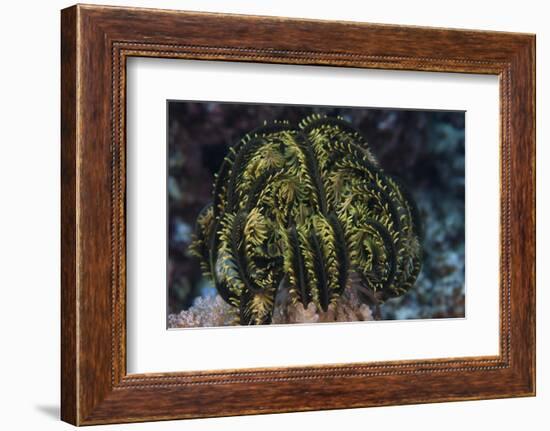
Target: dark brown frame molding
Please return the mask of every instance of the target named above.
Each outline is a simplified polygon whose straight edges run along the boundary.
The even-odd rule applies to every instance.
[[[62,11],[61,41],[62,231],[61,419],[76,425],[330,409],[535,395],[535,35],[427,28],[159,10],[77,5]],[[127,375],[126,370],[125,273],[125,131],[126,59],[131,56],[312,65],[325,65],[364,68],[492,74],[500,77],[501,216],[500,257],[500,355],[492,357],[468,357],[427,360],[255,369]]]

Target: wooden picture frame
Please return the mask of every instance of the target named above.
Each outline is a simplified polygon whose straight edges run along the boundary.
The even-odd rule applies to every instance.
[[[187,12],[79,5],[62,10],[61,40],[62,174],[62,235],[61,416],[64,421],[78,425],[345,408],[525,396],[535,395],[535,35],[491,32]],[[494,356],[274,368],[128,375],[126,371],[125,150],[125,64],[130,56],[311,65],[324,65],[380,69],[491,74],[500,77],[500,146],[501,162],[500,227],[500,355]]]

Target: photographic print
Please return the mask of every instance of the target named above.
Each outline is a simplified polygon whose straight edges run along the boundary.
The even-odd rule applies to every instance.
[[[465,112],[453,111],[182,101],[167,101],[167,145],[168,259],[167,266],[168,328],[175,328],[447,318],[465,318],[465,200]]]
[[[106,424],[534,396],[536,383],[535,35],[531,34],[197,12],[76,5],[61,11],[61,419],[74,425]]]

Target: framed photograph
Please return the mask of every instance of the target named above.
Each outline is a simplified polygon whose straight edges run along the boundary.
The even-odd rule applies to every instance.
[[[81,5],[62,10],[62,155],[62,420],[81,425],[527,396],[535,395],[535,35]]]

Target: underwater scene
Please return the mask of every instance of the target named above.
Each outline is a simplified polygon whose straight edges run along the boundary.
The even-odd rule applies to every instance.
[[[167,101],[167,203],[168,207],[167,326],[172,328],[417,319],[460,318],[465,317],[465,144],[465,112],[448,111],[214,102]]]

